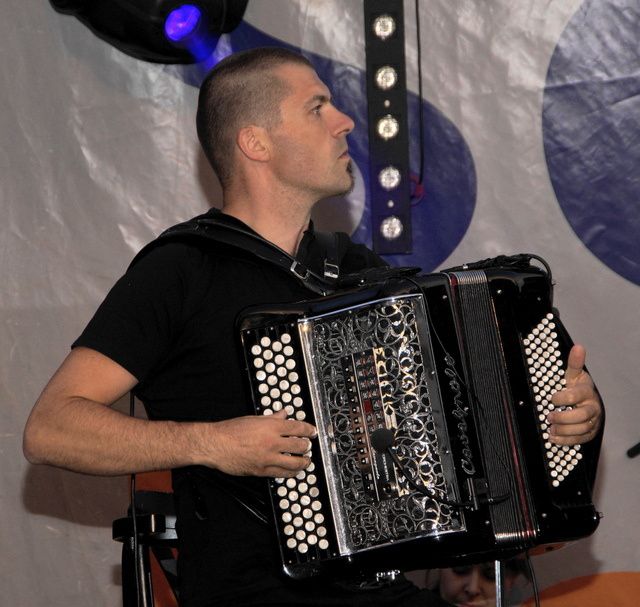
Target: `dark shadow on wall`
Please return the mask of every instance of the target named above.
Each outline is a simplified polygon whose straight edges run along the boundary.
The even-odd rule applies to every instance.
[[[113,519],[125,516],[129,501],[129,476],[110,477],[85,475],[44,465],[32,465],[27,468],[22,487],[22,500],[25,510],[31,514],[43,515],[87,526],[111,528]],[[113,407],[121,412],[128,413],[128,397],[123,397]],[[105,541],[110,541],[110,533],[105,535]]]
[[[23,482],[22,497],[24,508],[31,514],[38,514],[89,526],[110,528],[113,520],[124,515],[128,504],[128,479],[124,477],[95,477],[71,472],[47,466],[29,466]]]

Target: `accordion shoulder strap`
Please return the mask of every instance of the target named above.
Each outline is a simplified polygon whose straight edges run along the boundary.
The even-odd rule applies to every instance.
[[[314,236],[324,251],[324,272],[322,276],[314,272],[304,264],[256,233],[229,219],[217,210],[213,209],[208,212],[185,222],[176,225],[168,229],[141,250],[132,261],[132,265],[154,248],[170,240],[186,239],[209,240],[248,252],[265,261],[282,269],[291,274],[308,289],[317,294],[326,295],[334,291],[338,280],[340,264],[348,249],[349,241],[347,234],[314,232]]]

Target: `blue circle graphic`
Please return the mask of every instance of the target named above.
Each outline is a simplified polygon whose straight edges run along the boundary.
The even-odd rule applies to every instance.
[[[640,284],[640,50],[638,43],[640,26],[640,7],[635,0],[587,0],[573,16],[561,37],[550,62],[544,95],[543,116],[543,139],[549,174],[559,203],[573,230],[594,255],[615,272],[636,284]]]

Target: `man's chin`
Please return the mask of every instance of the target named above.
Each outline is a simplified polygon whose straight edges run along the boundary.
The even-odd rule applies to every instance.
[[[341,179],[341,183],[337,183],[331,188],[327,187],[323,192],[319,193],[321,196],[320,200],[325,200],[323,199],[348,195],[354,190],[355,184],[355,177],[353,174],[351,167],[351,162],[349,162],[346,173],[346,178]]]
[[[351,159],[347,164],[346,171],[349,179],[349,183],[348,188],[338,194],[343,195],[348,194],[352,192],[355,186],[355,177],[353,171],[353,167]]]
[[[350,181],[348,189],[347,189],[341,194],[349,194],[354,190],[355,184],[355,179],[353,175],[350,175]]]
[[[351,176],[350,182],[341,186],[336,186],[334,190],[327,191],[322,199],[343,196],[350,194],[354,190],[355,184],[355,179]]]

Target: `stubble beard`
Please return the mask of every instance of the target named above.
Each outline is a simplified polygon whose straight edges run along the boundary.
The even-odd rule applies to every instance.
[[[339,184],[337,179],[334,180],[330,187],[327,181],[324,182],[324,187],[316,190],[317,199],[313,203],[314,205],[321,200],[329,198],[344,196],[349,194],[354,190],[355,184],[355,178],[352,160],[349,160],[344,169],[349,181],[347,186],[343,181],[343,177],[339,180],[343,183]]]
[[[349,176],[350,182],[349,189],[344,194],[348,194],[352,192],[355,186],[355,177],[353,167],[353,161],[350,159],[347,164],[346,169],[347,172]]]
[[[349,185],[330,195],[333,196],[340,196],[350,194],[353,190],[355,186],[355,179],[352,160],[349,160],[346,166],[345,170],[348,176],[349,180]]]

